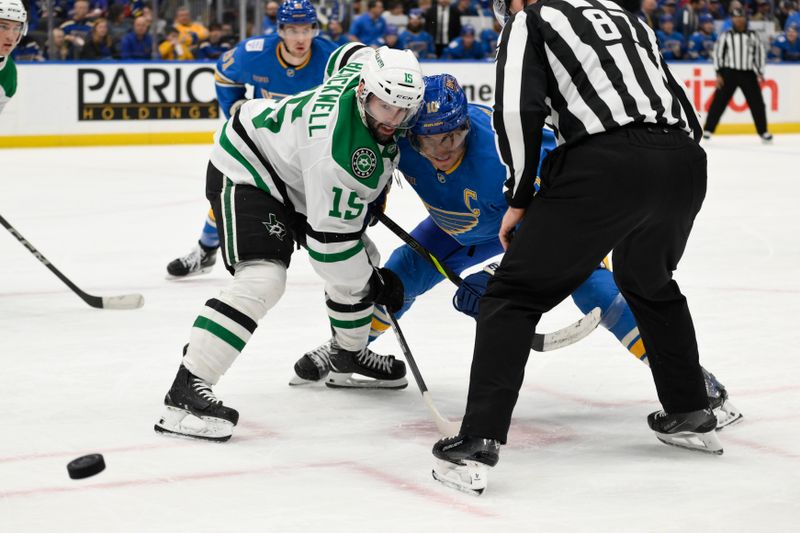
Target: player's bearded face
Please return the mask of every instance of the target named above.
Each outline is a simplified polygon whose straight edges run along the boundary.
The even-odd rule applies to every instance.
[[[416,113],[416,109],[401,108],[385,102],[373,94],[369,94],[364,105],[365,116],[367,121],[367,125],[375,138],[382,144],[390,142],[399,128],[407,128],[410,120]]]
[[[315,31],[311,24],[304,24],[300,25],[287,25],[279,31],[280,36],[283,40],[286,49],[289,54],[297,58],[302,58],[309,52]]]
[[[451,169],[455,164],[463,155],[466,148],[466,140],[469,130],[468,126],[465,125],[453,131],[445,133],[433,135],[423,135],[414,137],[412,143],[423,156],[427,159],[439,170],[445,171]]]

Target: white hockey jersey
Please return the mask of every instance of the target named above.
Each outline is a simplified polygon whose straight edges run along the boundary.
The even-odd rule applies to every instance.
[[[353,304],[366,295],[368,281],[372,271],[370,259],[377,265],[377,256],[363,232],[369,203],[377,198],[390,180],[398,157],[398,148],[394,142],[384,145],[378,144],[362,121],[357,104],[355,91],[359,82],[362,62],[351,62],[336,70],[331,68],[339,54],[334,53],[329,64],[327,81],[318,87],[277,102],[263,98],[249,101],[216,133],[211,162],[233,183],[254,185],[307,217],[306,236],[307,250],[315,269],[326,281],[326,293],[339,303]],[[366,247],[372,248],[372,258],[368,258]]]

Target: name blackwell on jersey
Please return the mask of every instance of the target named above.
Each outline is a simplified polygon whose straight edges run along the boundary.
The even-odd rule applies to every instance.
[[[182,119],[215,119],[219,117],[218,106],[213,91],[213,68],[204,66],[195,68],[189,65],[161,68],[146,68],[139,70],[119,67],[103,68],[78,68],[78,121],[135,120]]]

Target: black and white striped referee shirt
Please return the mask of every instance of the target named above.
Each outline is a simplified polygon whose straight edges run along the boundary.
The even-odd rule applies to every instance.
[[[717,72],[724,68],[746,71],[753,71],[758,75],[762,75],[766,58],[766,48],[755,31],[749,30],[739,32],[732,29],[721,34],[714,47],[713,54],[714,67]]]
[[[589,135],[600,133],[633,123],[649,123],[678,127],[700,139],[702,132],[696,113],[680,83],[674,78],[660,54],[654,32],[641,20],[610,0],[541,0],[512,17],[503,30],[497,56],[495,105],[493,117],[499,152],[509,171],[506,196],[511,206],[526,207],[533,196],[541,142],[541,130],[546,119],[554,127],[559,144],[574,142]]]

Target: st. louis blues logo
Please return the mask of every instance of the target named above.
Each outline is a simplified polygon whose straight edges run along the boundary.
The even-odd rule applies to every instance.
[[[286,234],[286,228],[284,224],[277,220],[276,214],[270,213],[269,216],[269,222],[262,222],[267,229],[270,236],[274,236],[282,241]]]

